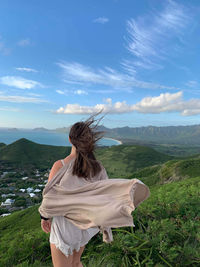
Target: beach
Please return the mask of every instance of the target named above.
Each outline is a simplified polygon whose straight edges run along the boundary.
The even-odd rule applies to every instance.
[[[118,144],[122,144],[122,141],[112,138],[106,137],[103,138],[113,140],[118,142]]]

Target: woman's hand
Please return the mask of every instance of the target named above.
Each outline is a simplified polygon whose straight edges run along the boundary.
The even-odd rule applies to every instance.
[[[51,220],[47,220],[41,219],[41,226],[43,231],[47,233],[49,233],[51,230]]]

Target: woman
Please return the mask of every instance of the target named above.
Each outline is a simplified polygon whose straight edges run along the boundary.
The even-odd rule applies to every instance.
[[[93,130],[98,126],[91,127],[91,124],[95,121],[92,116],[84,122],[76,122],[71,128],[69,134],[69,141],[72,145],[71,153],[65,158],[54,163],[49,174],[48,182],[53,178],[60,168],[64,165],[70,163],[71,167],[69,176],[71,181],[67,181],[72,183],[72,177],[79,180],[80,185],[84,185],[86,183],[96,181],[100,178],[98,175],[101,170],[101,166],[96,158],[95,159],[94,151],[96,147],[96,143],[101,137],[102,131],[97,132]],[[56,216],[51,220],[47,220],[41,216],[41,227],[46,233],[50,232],[50,244],[53,266],[58,267],[75,266],[79,267],[83,266],[80,259],[86,245],[93,236],[97,234],[100,230],[98,227],[89,228],[85,230],[78,228],[64,217],[62,216]],[[64,186],[68,186],[66,183]]]

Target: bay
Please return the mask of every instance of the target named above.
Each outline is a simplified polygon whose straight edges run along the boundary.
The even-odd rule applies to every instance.
[[[4,143],[7,145],[12,143],[16,141],[21,138],[25,138],[29,140],[37,143],[40,144],[52,145],[57,146],[71,146],[68,139],[68,133],[63,133],[47,131],[43,131],[25,130],[0,130],[0,143]],[[117,140],[111,138],[107,138],[105,137],[103,138],[97,142],[97,145],[102,146],[110,146],[117,145],[121,144],[121,142]]]

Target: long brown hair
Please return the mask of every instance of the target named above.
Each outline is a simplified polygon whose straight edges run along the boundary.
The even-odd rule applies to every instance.
[[[87,180],[99,173],[101,171],[101,167],[99,163],[95,157],[94,153],[95,149],[99,146],[95,143],[102,138],[105,131],[95,131],[100,121],[105,115],[101,117],[96,125],[91,125],[96,121],[98,121],[93,118],[102,112],[102,109],[101,111],[95,114],[90,116],[86,121],[81,121],[74,124],[70,129],[69,135],[71,142],[76,148],[76,158],[74,162],[72,173],[74,175],[85,178]]]

